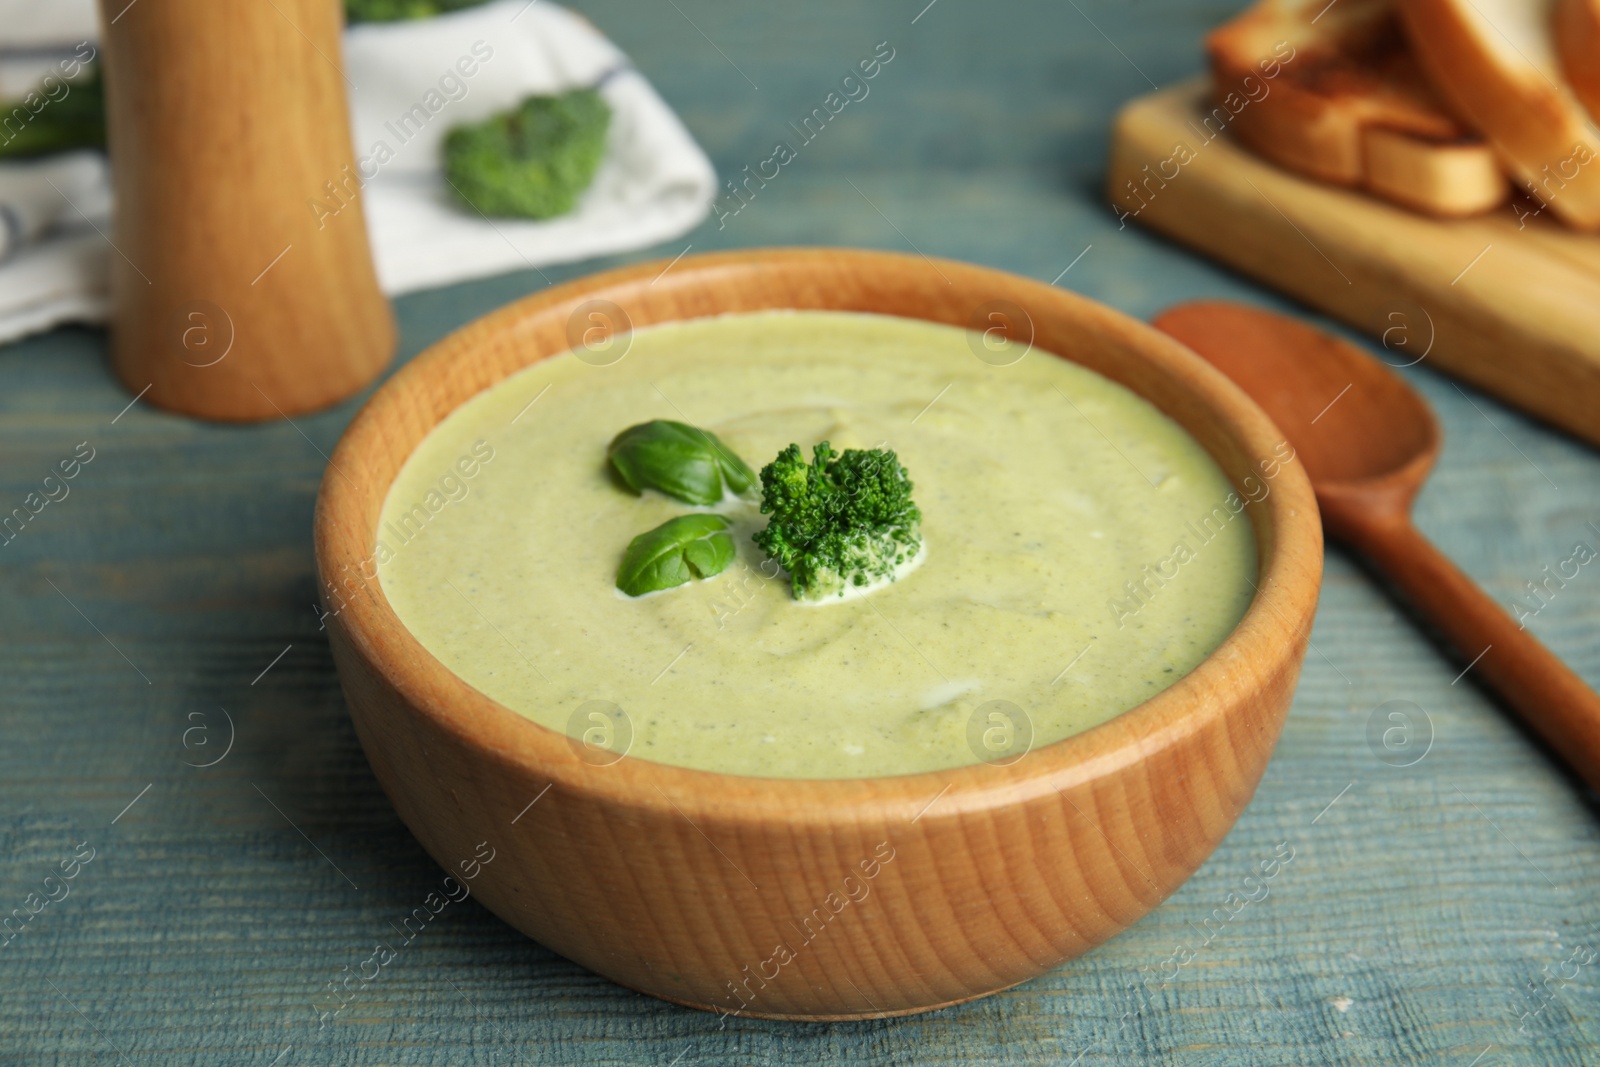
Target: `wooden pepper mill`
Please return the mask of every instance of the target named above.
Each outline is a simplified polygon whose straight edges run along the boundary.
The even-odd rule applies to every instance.
[[[328,406],[359,391],[383,369],[395,347],[395,328],[389,306],[378,288],[356,184],[340,37],[344,18],[338,0],[275,0],[243,3],[205,0],[101,0],[109,139],[116,198],[112,279],[112,364],[126,388],[158,406],[206,418],[235,421],[277,418]],[[313,206],[327,201],[331,181],[347,205],[335,214]]]

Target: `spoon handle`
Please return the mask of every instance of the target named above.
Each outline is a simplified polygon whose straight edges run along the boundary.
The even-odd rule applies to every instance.
[[[1415,529],[1407,517],[1364,524],[1351,541],[1402,594],[1420,617],[1433,626],[1468,668],[1463,674],[1470,674],[1491,690],[1549,745],[1591,788],[1600,789],[1600,696]]]

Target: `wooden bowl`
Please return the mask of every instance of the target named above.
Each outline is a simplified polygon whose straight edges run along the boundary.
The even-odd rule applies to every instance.
[[[1311,487],[1297,463],[1270,468],[1282,437],[1248,397],[1186,348],[1136,320],[1063,290],[993,270],[924,258],[844,250],[779,250],[720,254],[605,272],[527,297],[447,337],[396,374],[355,418],[335,452],[316,507],[316,552],[334,655],[358,735],[380,783],[424,848],[499,917],[558,953],[635,990],[702,1009],[775,1018],[842,1019],[921,1012],[988,994],[1030,979],[1108,939],[1152,910],[1209,856],[1250,799],[1277,739],[1307,646],[1321,573],[1322,535]],[[921,774],[854,780],[771,780],[678,768],[629,757],[604,767],[583,760],[567,737],[510,711],[447,670],[405,629],[369,572],[381,505],[398,471],[425,434],[464,401],[535,361],[564,351],[591,325],[633,326],[780,307],[876,312],[965,326],[985,322],[993,301],[1010,302],[1012,335],[1107,375],[1149,399],[1198,438],[1240,490],[1271,492],[1249,508],[1259,546],[1258,592],[1235,631],[1195,670],[1154,698],[1087,732],[1037,749],[1010,766],[979,765]]]

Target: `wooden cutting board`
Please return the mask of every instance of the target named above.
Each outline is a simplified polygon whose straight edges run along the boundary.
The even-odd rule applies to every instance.
[[[1380,339],[1387,362],[1399,367],[1423,359],[1593,444],[1600,445],[1600,236],[1576,234],[1544,216],[1518,218],[1538,206],[1525,200],[1470,220],[1443,221],[1419,215],[1360,193],[1303,179],[1265,162],[1201,121],[1209,86],[1199,80],[1133,100],[1115,121],[1107,193],[1124,224],[1143,224]]]

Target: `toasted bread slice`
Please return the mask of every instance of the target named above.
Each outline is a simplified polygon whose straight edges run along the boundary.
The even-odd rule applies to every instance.
[[[1555,36],[1555,0],[1397,0],[1418,61],[1445,98],[1484,135],[1530,197],[1571,226],[1586,230],[1600,228],[1600,133],[1565,80],[1557,59]]]
[[[1488,145],[1480,138],[1465,136],[1447,139],[1434,139],[1373,124],[1362,131],[1366,167],[1365,188],[1379,196],[1421,212],[1444,217],[1465,217],[1483,214],[1507,200],[1511,184]]]
[[[1422,77],[1401,31],[1392,0],[1262,0],[1207,36],[1218,106],[1205,125],[1226,124],[1248,147],[1283,167],[1327,181],[1362,188],[1417,210],[1444,216],[1476,215],[1505,201],[1510,185],[1486,143],[1455,118]]]
[[[1556,11],[1555,36],[1563,70],[1575,94],[1588,110],[1591,120],[1600,123],[1600,0],[1558,0]]]

